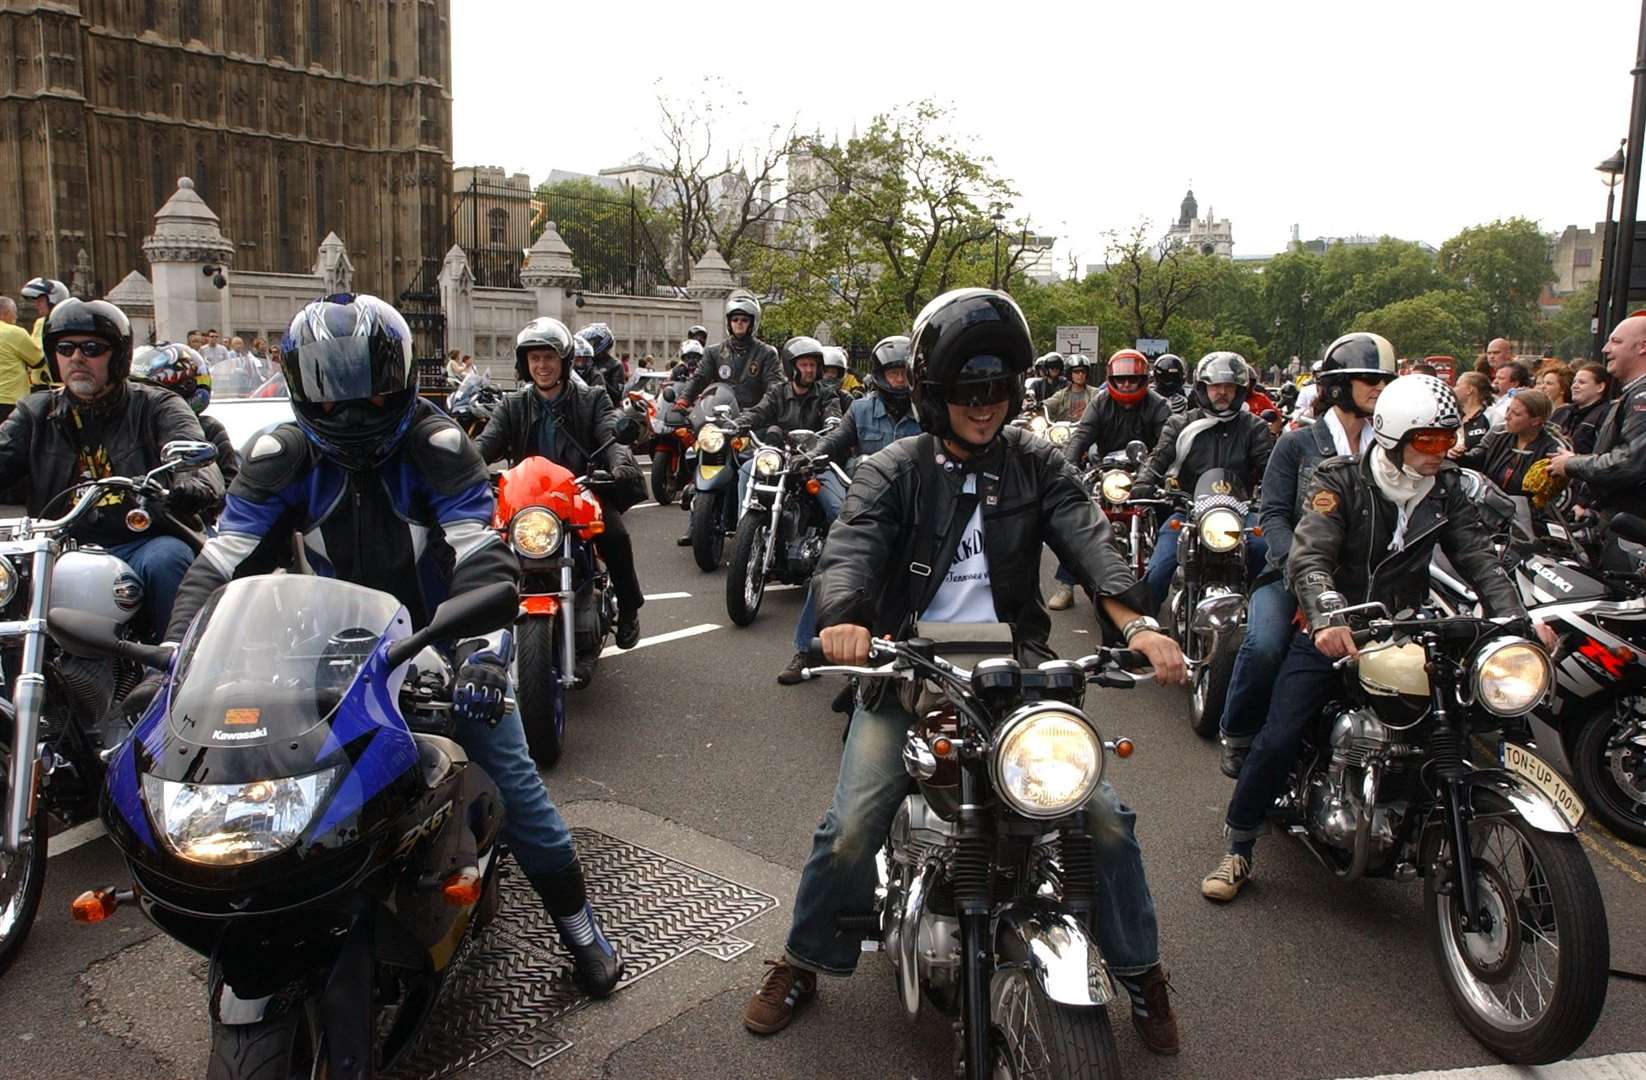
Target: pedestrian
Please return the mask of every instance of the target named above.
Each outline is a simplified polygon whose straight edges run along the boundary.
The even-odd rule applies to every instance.
[[[0,296],[0,422],[10,415],[19,400],[37,386],[44,386],[47,380],[43,351],[30,333],[17,324],[18,308],[10,296]]]
[[[267,339],[258,336],[253,342],[251,348],[251,355],[266,367],[265,369],[272,370]]]
[[[451,349],[448,354],[446,369],[447,380],[452,385],[458,385],[473,369],[472,357],[456,349]]]
[[[214,365],[229,359],[229,349],[219,342],[219,331],[212,327],[204,332],[204,343],[199,351],[208,364]]]

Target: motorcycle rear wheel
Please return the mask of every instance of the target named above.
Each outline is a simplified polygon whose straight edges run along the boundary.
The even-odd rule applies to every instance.
[[[1604,900],[1576,835],[1547,833],[1534,829],[1497,795],[1476,791],[1471,829],[1479,902],[1495,918],[1488,933],[1463,932],[1457,893],[1439,894],[1434,876],[1425,877],[1424,904],[1429,950],[1456,1014],[1477,1040],[1508,1063],[1534,1065],[1565,1059],[1582,1046],[1598,1021],[1607,995],[1610,951]],[[1533,1004],[1542,1008],[1527,1016]]]
[[[739,522],[726,580],[726,602],[729,616],[738,627],[748,627],[756,618],[762,602],[765,586],[764,562],[767,548],[771,541],[769,524],[759,512],[750,512]]]
[[[544,617],[529,617],[516,626],[516,701],[532,758],[543,769],[553,768],[562,755],[565,743],[565,674],[559,671],[558,645],[559,621],[563,614]]]
[[[211,1028],[211,1052],[206,1080],[306,1080],[325,1075],[326,1064],[322,1057],[322,1038],[314,1029],[306,1009],[298,1009],[269,1020],[247,1025],[225,1025],[213,1020]]]
[[[651,491],[653,499],[660,505],[670,505],[678,493],[678,485],[675,480],[674,455],[658,446],[653,448],[651,467]]]
[[[1573,758],[1573,780],[1589,811],[1608,829],[1622,839],[1638,845],[1646,845],[1646,748],[1620,739],[1617,710],[1628,706],[1622,701],[1598,714],[1588,715],[1575,744]]]
[[[1071,1007],[1050,1000],[1030,971],[1030,960],[1019,941],[1009,936],[1001,944],[999,962],[993,974],[990,989],[990,1015],[993,1023],[995,1056],[991,1077],[1015,1080],[1035,1080],[1059,1078],[1074,1080],[1106,1080],[1121,1077],[1120,1063],[1108,1012],[1104,1007]]]
[[[1191,690],[1191,728],[1200,737],[1210,739],[1218,735],[1225,707],[1235,659],[1244,640],[1245,628],[1241,626],[1221,641],[1217,650],[1197,672]]]
[[[4,974],[19,956],[35,920],[43,892],[48,853],[47,815],[43,809],[37,809],[33,822],[33,840],[18,852],[0,855],[0,975]],[[12,750],[9,744],[0,744],[0,799],[9,798],[9,780]]]
[[[719,568],[724,550],[724,536],[721,530],[720,518],[722,513],[721,500],[728,497],[724,491],[699,493],[692,503],[689,529],[695,563],[703,572],[713,572]]]

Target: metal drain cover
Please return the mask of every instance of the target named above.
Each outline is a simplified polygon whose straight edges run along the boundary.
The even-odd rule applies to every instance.
[[[515,867],[502,882],[502,908],[495,922],[474,940],[447,981],[419,1042],[392,1072],[396,1080],[429,1080],[450,1075],[502,1053],[520,1064],[523,1075],[572,1045],[553,1031],[553,1021],[588,1002],[572,981],[572,963],[538,897]],[[696,950],[727,962],[753,946],[729,932],[776,906],[776,898],[657,852],[590,829],[572,829],[591,894],[607,935],[618,945],[626,965],[625,986]]]

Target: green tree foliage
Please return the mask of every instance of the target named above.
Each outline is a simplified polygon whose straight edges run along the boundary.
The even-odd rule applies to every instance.
[[[1439,253],[1439,267],[1453,284],[1473,298],[1487,339],[1498,337],[1521,338],[1534,334],[1539,321],[1538,300],[1544,286],[1556,280],[1550,260],[1551,241],[1528,219],[1518,217],[1469,227],[1445,242]]]
[[[1592,358],[1593,340],[1591,329],[1597,293],[1597,283],[1590,283],[1565,299],[1558,311],[1545,320],[1540,336],[1557,357],[1569,360]]]
[[[656,211],[643,200],[586,178],[574,178],[551,184],[540,184],[533,195],[544,204],[544,211],[533,224],[531,237],[534,242],[550,220],[572,252],[572,258],[582,273],[584,287],[597,291],[617,290],[629,281],[637,260],[647,257],[640,231],[652,228]]]
[[[1467,333],[1461,320],[1449,309],[1445,293],[1431,292],[1420,296],[1398,300],[1378,308],[1358,314],[1353,321],[1354,329],[1377,333],[1389,339],[1400,356],[1410,358],[1437,355],[1448,355],[1461,359],[1472,354]]]

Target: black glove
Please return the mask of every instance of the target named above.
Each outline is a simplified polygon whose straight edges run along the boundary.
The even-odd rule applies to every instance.
[[[120,706],[121,713],[141,715],[147,712],[154,699],[164,686],[165,674],[158,672],[152,672],[145,676],[126,696]]]
[[[1135,500],[1156,499],[1160,493],[1154,484],[1143,482],[1134,482],[1130,490],[1130,498]]]
[[[461,721],[473,721],[495,726],[504,714],[509,682],[506,658],[512,643],[510,632],[505,631],[499,649],[482,649],[471,654],[459,668],[453,693],[453,714]]]
[[[617,482],[610,472],[604,469],[596,469],[589,475],[589,483],[591,487],[609,487]]]

